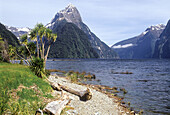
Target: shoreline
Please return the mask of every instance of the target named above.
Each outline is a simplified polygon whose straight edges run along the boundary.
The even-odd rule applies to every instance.
[[[67,114],[76,115],[83,115],[87,114],[94,115],[103,115],[101,114],[108,115],[138,115],[133,111],[132,111],[127,107],[123,104],[121,102],[122,99],[116,96],[115,96],[108,92],[100,90],[98,87],[100,86],[98,85],[92,85],[80,83],[72,83],[70,80],[63,77],[59,77],[58,75],[51,75],[47,78],[51,81],[49,82],[54,82],[70,87],[72,87],[78,90],[83,90],[89,88],[92,92],[93,95],[91,100],[85,101],[87,102],[80,101],[78,97],[72,94],[65,91],[63,92],[66,94],[70,96],[71,96],[72,100],[69,105],[71,107],[75,109],[67,111],[66,110]],[[56,91],[56,93],[61,93],[58,91]]]

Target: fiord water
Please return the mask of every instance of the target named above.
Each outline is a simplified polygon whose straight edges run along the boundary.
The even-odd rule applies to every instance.
[[[48,60],[46,68],[49,69],[56,69],[61,70],[68,71],[72,70],[81,72],[86,71],[84,72],[89,72],[96,75],[96,79],[99,79],[96,81],[87,81],[87,83],[97,84],[102,85],[113,87],[125,88],[128,92],[125,96],[124,102],[130,102],[132,107],[137,111],[142,110],[140,109],[144,110],[144,114],[147,115],[157,115],[170,114],[170,60],[115,60],[105,60],[99,59],[93,60],[85,59],[79,60],[81,59],[75,60],[62,60],[56,59],[55,61],[49,60]],[[126,71],[134,73],[132,74],[119,74],[122,72],[127,72]]]

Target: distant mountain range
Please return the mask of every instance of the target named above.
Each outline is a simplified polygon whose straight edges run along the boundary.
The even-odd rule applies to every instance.
[[[51,22],[46,25],[46,27],[52,29],[53,33],[57,33],[58,37],[56,41],[51,47],[49,54],[50,59],[51,58],[96,58],[113,59],[117,58],[126,59],[132,59],[155,58],[170,58],[170,20],[166,26],[162,24],[155,25],[148,28],[143,32],[139,35],[135,36],[135,37],[124,40],[113,45],[111,48],[103,42],[93,33],[91,31],[87,25],[83,22],[79,12],[76,7],[70,4],[64,9],[58,12],[51,21]],[[29,28],[19,28],[6,26],[7,29],[14,33],[17,38],[22,35],[24,34],[28,34],[31,29]],[[9,33],[9,44],[15,45],[19,44],[19,43],[13,35]],[[0,31],[3,37],[2,27],[4,31],[4,27],[1,23],[1,31]]]
[[[16,27],[9,26],[5,26],[7,30],[8,29],[10,31],[19,39],[19,37],[23,35],[24,34],[28,34],[29,31],[31,31],[31,29],[27,27],[20,28]]]
[[[64,25],[69,22],[77,26],[78,27],[77,30],[79,29],[84,32],[87,36],[89,41],[90,41],[91,45],[95,51],[99,56],[99,58],[106,58],[104,59],[112,58],[116,58],[118,57],[116,53],[115,53],[113,49],[112,49],[99,39],[95,34],[91,32],[87,25],[83,23],[82,19],[79,12],[76,7],[70,4],[71,5],[67,6],[64,10],[59,11],[51,21],[51,22],[46,25],[46,27],[52,29],[54,33],[57,33],[60,29],[62,27],[66,27],[62,25]],[[56,53],[57,52],[53,51],[51,50],[50,52]],[[68,38],[66,39],[69,39],[69,36],[67,36]],[[77,36],[76,32],[75,35],[76,36]],[[53,44],[57,44],[57,41],[56,43]],[[70,31],[72,30],[67,30]]]
[[[159,38],[161,34],[164,30],[165,29],[165,25],[161,24],[157,24],[159,25],[148,27],[144,32],[137,36],[126,40],[124,40],[113,45],[112,48],[117,52],[121,59],[134,59],[149,58],[153,58],[153,56],[155,52],[156,42],[161,38]]]
[[[58,34],[58,38],[54,44],[52,45],[49,53],[49,57],[52,58],[103,58],[107,59],[109,58],[113,59],[114,58],[118,58],[118,56],[115,51],[103,42],[93,33],[90,30],[86,24],[84,24],[82,20],[79,12],[76,7],[71,4],[70,4],[63,10],[59,11],[51,21],[51,22],[46,25],[46,27],[52,29],[53,31],[53,33],[57,33]],[[26,34],[32,29],[28,28],[19,28],[6,26],[6,28],[15,34],[19,40],[19,37],[24,34]],[[74,30],[69,30],[68,28],[72,28]],[[70,51],[72,52],[67,52],[66,50]],[[65,43],[63,42],[64,40],[65,42]],[[67,32],[67,36],[66,34]]]

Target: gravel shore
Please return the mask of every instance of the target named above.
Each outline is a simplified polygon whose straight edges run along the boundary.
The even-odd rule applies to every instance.
[[[91,100],[85,101],[80,101],[79,97],[70,93],[64,91],[65,94],[69,95],[72,99],[68,106],[70,106],[74,108],[74,110],[71,110],[67,111],[67,114],[70,115],[128,115],[129,113],[122,111],[121,107],[117,104],[119,103],[115,103],[113,98],[109,98],[107,95],[97,91],[91,88],[92,96]],[[62,85],[73,88],[80,91],[88,89],[87,88],[87,86],[77,85],[79,84],[72,83],[68,80],[64,78],[59,77],[51,75],[49,78],[50,82],[56,82]],[[60,93],[59,91],[56,93]]]

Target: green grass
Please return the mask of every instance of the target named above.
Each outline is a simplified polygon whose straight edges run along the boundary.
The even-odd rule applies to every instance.
[[[6,114],[4,113],[9,112],[12,114],[35,114],[36,109],[41,108],[45,105],[44,104],[42,97],[51,98],[50,91],[51,93],[52,89],[49,84],[42,79],[34,75],[28,67],[29,66],[27,66],[16,64],[0,63],[0,114]],[[25,87],[23,88],[17,88],[21,85]],[[11,95],[15,93],[15,96]],[[33,87],[34,85],[35,89],[31,87]]]

